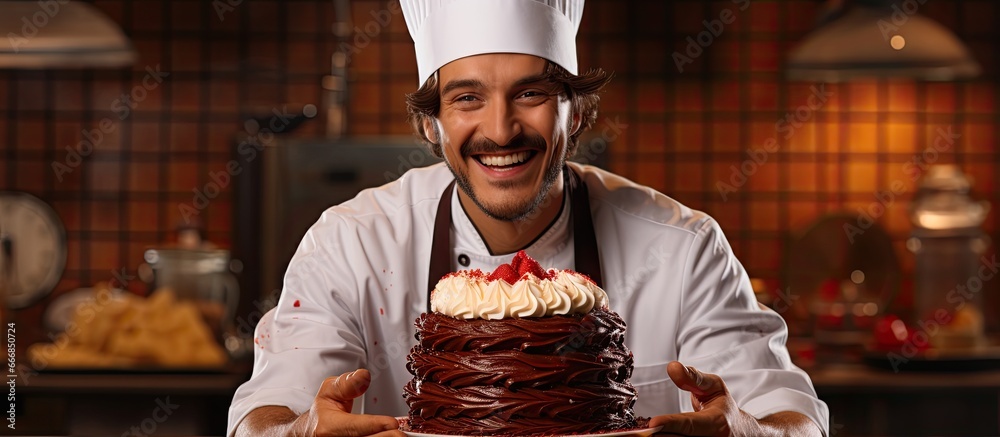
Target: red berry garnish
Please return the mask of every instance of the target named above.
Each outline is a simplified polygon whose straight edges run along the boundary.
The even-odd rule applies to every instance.
[[[527,273],[530,273],[539,278],[545,278],[546,273],[545,272],[537,261],[525,255],[520,264],[517,270],[520,277]],[[519,255],[525,252],[521,251]]]
[[[510,263],[511,267],[516,271],[521,272],[521,267],[523,263],[526,259],[530,259],[526,253],[522,249],[515,254],[515,255]]]
[[[518,274],[510,264],[501,264],[492,272],[488,278],[491,281],[501,279],[513,285],[521,277]]]

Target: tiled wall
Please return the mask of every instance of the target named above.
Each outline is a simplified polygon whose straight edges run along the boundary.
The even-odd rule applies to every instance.
[[[993,177],[1000,158],[996,149],[1000,117],[995,23],[1000,21],[1000,8],[989,0],[927,1],[919,10],[956,32],[970,46],[986,73],[971,82],[932,84],[886,80],[824,86],[831,97],[789,136],[775,124],[806,103],[814,84],[785,82],[780,68],[790,47],[814,26],[820,1],[590,0],[580,34],[580,62],[583,67],[601,66],[617,75],[602,101],[601,126],[615,121],[625,126],[609,147],[612,169],[716,216],[751,275],[778,287],[784,250],[792,233],[826,213],[870,206],[876,193],[900,179],[906,191],[879,221],[892,235],[905,266],[913,265],[901,247],[909,231],[905,203],[914,187],[903,166],[933,142],[939,127],[959,133],[954,154],[939,156],[938,162],[958,162],[975,177],[975,193],[1000,205],[1000,179]],[[323,104],[320,84],[337,43],[331,35],[334,13],[331,1],[142,1],[108,0],[94,3],[122,25],[141,56],[133,70],[24,72],[0,71],[0,189],[28,191],[51,203],[67,227],[70,254],[64,279],[50,298],[18,314],[28,323],[39,320],[45,305],[61,292],[110,278],[116,268],[134,272],[146,247],[171,243],[181,205],[229,160],[230,136],[242,129],[244,118],[288,105]],[[348,132],[354,135],[409,134],[401,96],[414,88],[416,72],[412,47],[398,8],[383,1],[351,1],[354,25],[374,36],[353,39]],[[229,245],[232,201],[226,190],[199,215],[212,242]],[[673,57],[727,8],[736,19],[680,72]],[[724,198],[717,186],[748,158],[745,149],[763,146],[772,137],[779,149]],[[67,163],[67,146],[75,146],[106,117],[114,126],[76,168],[58,179],[51,163]],[[150,67],[170,74],[149,90],[141,88]],[[316,135],[324,130],[320,122],[310,122],[297,135]],[[136,100],[128,115],[117,100],[132,91]],[[991,213],[985,227],[996,231],[1000,216]]]

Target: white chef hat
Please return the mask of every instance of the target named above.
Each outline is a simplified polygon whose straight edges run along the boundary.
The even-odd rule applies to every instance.
[[[441,67],[457,59],[474,55],[490,53],[517,53],[534,55],[554,62],[572,74],[577,74],[576,34],[582,17],[585,0],[400,0],[409,33],[414,39],[420,86]]]

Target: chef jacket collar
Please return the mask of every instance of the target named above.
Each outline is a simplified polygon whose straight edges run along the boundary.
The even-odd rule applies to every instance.
[[[484,271],[491,271],[500,264],[508,263],[512,260],[514,253],[495,255],[491,254],[486,244],[462,206],[457,189],[452,192],[451,206],[452,224],[451,237],[454,242],[451,260],[453,271],[478,268]],[[564,189],[561,211],[556,219],[541,236],[524,249],[530,256],[540,261],[549,261],[555,259],[559,253],[566,249],[572,238],[572,230],[570,224],[570,211],[569,200],[566,189]],[[468,257],[468,266],[460,264],[459,260]]]

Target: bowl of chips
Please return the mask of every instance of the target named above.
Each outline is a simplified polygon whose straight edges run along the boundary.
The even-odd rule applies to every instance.
[[[99,284],[92,288],[89,296],[78,299],[66,313],[64,331],[51,337],[53,341],[31,345],[27,351],[29,362],[36,370],[91,369],[163,370],[176,369],[223,369],[229,363],[229,356],[219,344],[196,302],[178,298],[176,293],[168,288],[158,289],[145,298],[130,293],[113,290],[105,284]]]

